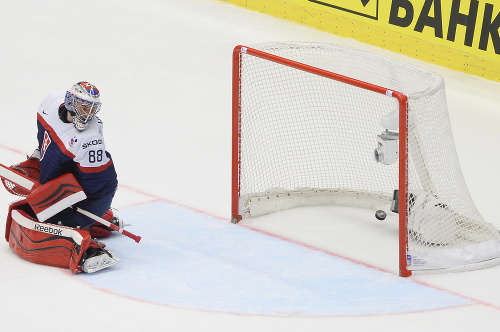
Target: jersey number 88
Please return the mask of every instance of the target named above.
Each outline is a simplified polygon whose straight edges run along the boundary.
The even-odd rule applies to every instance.
[[[102,162],[103,158],[103,150],[99,150],[95,151],[96,150],[90,150],[88,155],[89,157],[89,163]]]

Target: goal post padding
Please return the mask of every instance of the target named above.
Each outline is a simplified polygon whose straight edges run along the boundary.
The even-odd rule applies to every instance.
[[[421,271],[477,267],[482,262],[489,265],[500,256],[500,236],[495,228],[483,220],[469,195],[456,154],[448,113],[443,79],[435,73],[402,62],[343,46],[317,43],[287,42],[262,44],[251,47],[237,46],[233,53],[233,114],[232,219],[234,223],[244,218],[300,206],[330,204],[389,210],[395,189],[399,191],[400,273],[406,276],[416,271]],[[389,131],[398,137],[398,160],[386,164],[375,161],[374,154],[378,136]]]

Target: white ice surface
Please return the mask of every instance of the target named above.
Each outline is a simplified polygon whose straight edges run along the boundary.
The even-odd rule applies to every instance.
[[[8,165],[19,161],[34,149],[36,128],[35,113],[39,103],[49,91],[65,88],[79,80],[89,80],[101,89],[104,104],[100,116],[105,124],[105,139],[119,172],[120,187],[114,205],[130,216],[139,207],[155,206],[159,202],[171,207],[185,207],[220,226],[229,220],[230,196],[231,56],[234,45],[281,40],[297,40],[342,43],[406,61],[437,71],[445,78],[450,113],[458,152],[472,197],[485,218],[499,228],[497,195],[500,190],[500,84],[459,73],[295,24],[213,0],[110,0],[104,1],[18,0],[0,2],[0,71],[2,75],[0,82],[0,162]],[[329,314],[313,317],[234,313],[229,309],[210,308],[210,303],[201,306],[160,303],[97,285],[89,276],[75,276],[65,270],[28,263],[15,256],[4,242],[0,247],[0,323],[4,331],[89,331],[199,331],[294,331],[373,330],[377,325],[387,331],[406,330],[496,331],[500,329],[500,289],[497,285],[500,275],[500,267],[464,273],[412,277],[407,283],[460,298],[468,304],[438,310],[429,305],[427,309],[409,313],[395,313],[383,295],[372,299],[362,295],[354,296],[362,305],[371,301],[382,309],[380,314]],[[397,277],[397,220],[390,216],[382,223],[376,221],[372,211],[333,207],[299,209],[245,221],[238,230],[258,229],[276,243],[285,243],[341,258],[389,277],[377,281],[387,288]],[[141,244],[115,236],[108,243],[119,249],[122,262],[104,276],[111,276],[118,268],[126,275],[127,258],[133,262],[148,244],[146,236]],[[162,216],[150,214],[135,222],[130,230],[144,236],[149,223],[161,228]],[[177,259],[157,256],[153,247],[143,259],[157,258],[157,265],[177,271],[182,267]],[[5,220],[8,204],[15,198],[0,190],[0,220]],[[226,258],[220,261],[232,274],[237,264]],[[187,255],[201,263],[208,263],[214,257],[202,256]],[[186,228],[184,235],[199,234],[199,227]],[[241,255],[245,248],[237,247],[233,255]],[[165,290],[172,286],[165,277]],[[235,280],[243,288],[252,286]],[[209,291],[220,289],[207,284]],[[291,265],[297,257],[287,257]],[[168,242],[175,247],[175,237]],[[129,281],[131,289],[136,279]]]

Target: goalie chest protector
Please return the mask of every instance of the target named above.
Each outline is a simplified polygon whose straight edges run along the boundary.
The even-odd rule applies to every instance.
[[[24,259],[34,263],[70,269],[74,273],[82,272],[79,263],[83,255],[90,245],[91,241],[90,235],[88,231],[50,224],[42,223],[37,220],[33,211],[26,200],[21,200],[10,205],[6,223],[5,237],[11,249],[19,256]]]

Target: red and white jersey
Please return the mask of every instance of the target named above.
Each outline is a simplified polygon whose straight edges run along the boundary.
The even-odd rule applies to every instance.
[[[65,119],[66,110],[62,120],[58,111],[64,103],[66,91],[62,90],[49,94],[40,105],[37,116],[38,124],[38,139],[41,156],[40,158],[41,170],[40,182],[44,183],[66,173],[73,173],[88,195],[94,195],[101,196],[115,189],[117,182],[113,163],[110,155],[106,150],[103,134],[103,125],[100,119],[96,116],[91,119],[84,131],[78,131],[73,124]],[[114,187],[110,190],[108,186]]]

